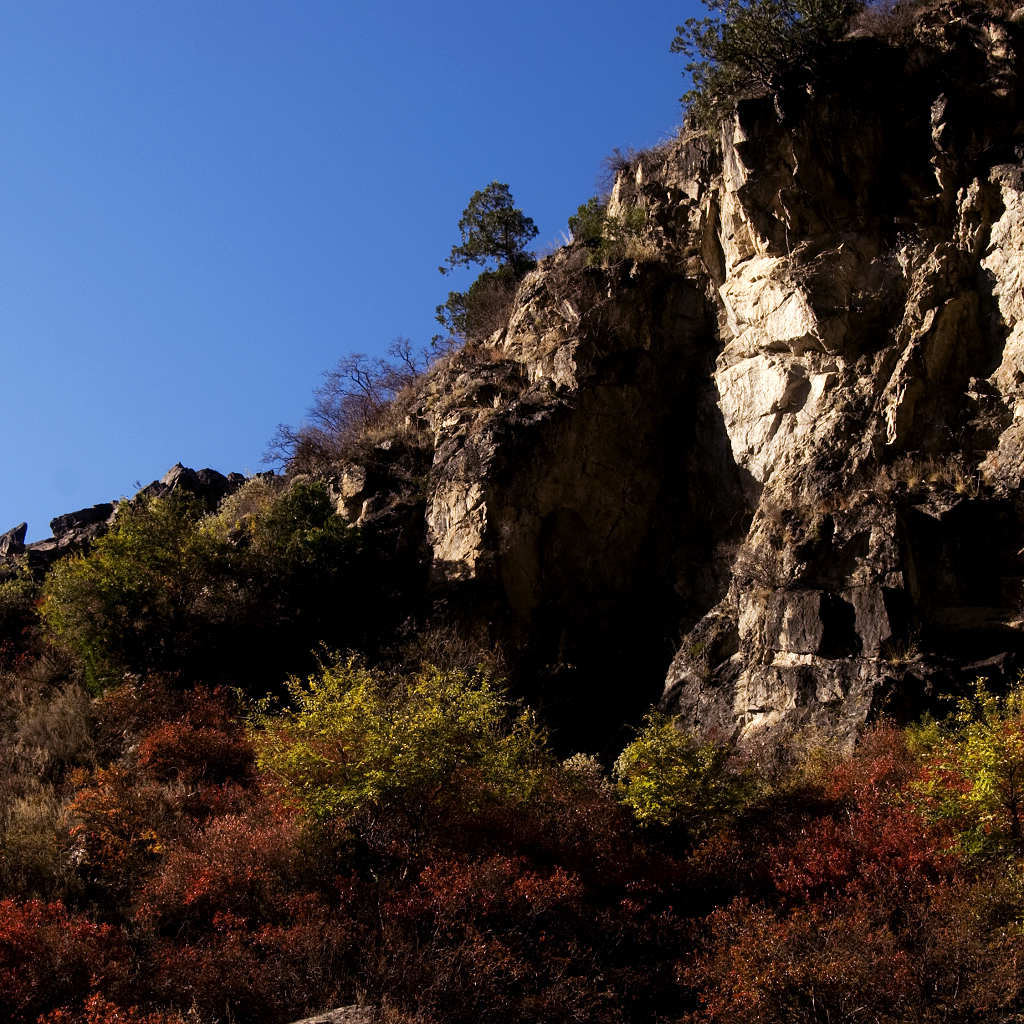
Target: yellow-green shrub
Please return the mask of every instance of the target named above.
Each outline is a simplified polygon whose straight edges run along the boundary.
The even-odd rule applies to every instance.
[[[699,741],[681,731],[674,720],[661,714],[650,713],[636,739],[622,751],[613,767],[621,798],[641,825],[684,829],[689,835],[698,835],[740,808],[752,796],[753,784],[749,774],[733,767],[733,749],[708,741]]]
[[[990,692],[982,679],[978,679],[972,697],[960,699],[955,712],[946,723],[927,723],[912,733],[912,741],[923,750],[923,769],[915,790],[933,819],[942,820],[952,827],[964,852],[973,856],[1004,848],[1019,853],[1024,846],[1024,680],[1003,697]]]
[[[384,678],[359,666],[356,662],[338,660],[304,682],[293,678],[289,685],[293,708],[271,715],[264,705],[255,718],[258,765],[278,780],[315,820],[323,820],[362,811],[394,810],[409,817],[455,804],[471,813],[489,802],[518,802],[528,798],[548,760],[542,735],[529,712],[516,714],[504,691],[483,675],[429,668],[392,688]]]

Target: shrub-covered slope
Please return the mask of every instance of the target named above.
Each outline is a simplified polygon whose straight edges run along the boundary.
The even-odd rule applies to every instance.
[[[52,539],[26,546],[21,526],[0,537],[0,1019],[19,1024],[277,1024],[341,1005],[363,1020],[410,1022],[1009,1022],[1024,1014],[1024,693],[1020,690],[1024,455],[1019,436],[1024,123],[1019,84],[1024,22],[1003,3],[927,0],[895,15],[869,11],[797,73],[742,78],[726,121],[621,162],[611,196],[583,204],[572,222],[575,240],[488,294],[488,327],[424,372],[405,343],[389,365],[348,360],[338,372],[364,388],[352,401],[324,391],[315,430],[281,434],[293,457],[286,473],[245,479],[177,467],[132,499],[57,518]]]

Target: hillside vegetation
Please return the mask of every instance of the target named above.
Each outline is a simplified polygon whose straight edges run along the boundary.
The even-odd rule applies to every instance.
[[[0,561],[0,1016],[13,1024],[284,1024],[332,1007],[363,1004],[383,1023],[793,1024],[1008,1023],[1024,1016],[1024,680],[1009,653],[1021,623],[990,615],[976,631],[1008,656],[925,667],[910,626],[882,634],[861,568],[910,521],[934,539],[992,504],[1016,549],[1016,497],[982,476],[967,441],[938,465],[907,454],[866,457],[827,508],[802,496],[791,474],[758,480],[726,441],[703,466],[692,452],[724,420],[707,383],[734,310],[692,270],[700,260],[726,273],[723,247],[674,238],[673,218],[698,209],[681,184],[649,183],[658,162],[717,168],[742,119],[777,90],[797,106],[853,52],[903,52],[940,3],[866,5],[836,0],[708,0],[710,19],[680,26],[674,47],[695,60],[685,142],[617,158],[613,192],[582,204],[570,223],[574,240],[538,264],[526,248],[537,230],[498,181],[472,196],[447,264],[483,266],[479,280],[437,309],[449,337],[422,353],[400,340],[382,361],[349,355],[323,381],[307,423],[280,430],[273,444],[285,470],[236,482],[226,495],[152,485],[60,552],[14,542]],[[744,673],[800,671],[794,697],[745,683],[749,715],[728,688]],[[835,683],[859,659],[881,675],[892,701]],[[845,304],[873,326],[893,311],[867,291]],[[808,378],[772,399],[772,444]],[[962,532],[940,552],[942,570],[970,561],[976,549]],[[807,332],[769,358],[821,356]],[[903,234],[871,260],[912,263]],[[637,456],[668,435],[680,461]],[[495,496],[512,480],[528,498],[503,508]],[[648,682],[676,673],[658,711]],[[955,3],[970,26],[985,23],[977,5]],[[663,651],[666,623],[686,626]],[[772,650],[766,622],[791,646]],[[607,568],[626,551],[630,571]],[[581,501],[577,481],[599,482]]]

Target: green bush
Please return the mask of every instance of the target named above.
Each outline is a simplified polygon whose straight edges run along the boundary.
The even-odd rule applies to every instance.
[[[507,322],[509,311],[522,276],[522,268],[518,269],[510,265],[504,265],[492,270],[487,270],[480,274],[465,292],[450,292],[446,302],[437,307],[437,320],[450,334],[473,341],[486,339]]]
[[[607,204],[595,196],[579,206],[575,215],[570,216],[568,220],[568,226],[574,241],[586,244],[600,243],[604,230]]]
[[[529,712],[516,715],[505,693],[485,676],[428,668],[391,690],[383,678],[350,660],[338,660],[304,682],[293,678],[289,685],[293,708],[273,715],[265,702],[254,719],[258,766],[279,780],[314,820],[322,821],[364,812],[417,818],[451,809],[472,813],[493,802],[514,803],[528,799],[539,780],[539,771],[547,762],[543,737]]]
[[[299,481],[281,492],[261,487],[246,511],[240,503],[204,521],[201,506],[186,499],[154,500],[124,507],[111,530],[86,555],[57,563],[44,583],[43,617],[57,638],[79,657],[91,688],[100,690],[125,673],[176,672],[207,681],[238,681],[262,689],[305,665],[319,642],[355,643],[375,611],[373,584],[362,564],[359,537],[335,512],[324,485]]]
[[[728,746],[697,740],[680,731],[674,719],[651,712],[637,738],[623,750],[613,767],[621,798],[631,810],[640,825],[683,830],[693,838],[706,833],[748,803],[753,794],[753,782],[749,774],[733,767],[734,750]]]
[[[691,18],[678,28],[670,50],[690,58],[685,70],[692,76],[692,87],[682,98],[691,125],[707,130],[714,129],[740,97],[777,88],[787,73],[811,77],[818,73],[853,17],[865,7],[863,0],[702,0],[711,17]]]
[[[205,591],[216,546],[195,528],[203,510],[198,503],[185,499],[151,500],[121,507],[113,528],[95,543],[88,554],[58,562],[45,579],[42,615],[54,634],[80,656],[90,688],[100,690],[126,671],[141,671],[175,664],[182,645],[190,641],[189,614]]]
[[[0,668],[13,664],[22,656],[34,648],[33,638],[38,622],[37,605],[41,590],[25,566],[16,575],[0,583]]]
[[[641,263],[658,257],[657,249],[645,235],[649,220],[647,207],[640,202],[628,207],[618,215],[610,216],[607,211],[607,204],[594,196],[578,208],[577,213],[569,218],[568,224],[574,241],[583,244],[587,250],[587,264],[593,266],[608,266],[628,258]]]

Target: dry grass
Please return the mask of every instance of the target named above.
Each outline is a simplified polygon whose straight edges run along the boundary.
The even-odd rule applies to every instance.
[[[59,653],[46,652],[16,669],[0,674],[0,884],[0,895],[14,894],[52,897],[63,893],[70,876],[63,848],[63,802],[60,793],[72,769],[93,762],[95,751],[92,700]]]
[[[32,788],[9,801],[0,814],[0,893],[25,897],[30,895],[49,896],[61,893],[66,885],[67,866],[63,848],[64,806],[52,786],[36,783]]]
[[[890,494],[904,489],[912,493],[927,488],[952,492],[963,497],[976,498],[981,493],[983,481],[979,470],[971,466],[963,456],[956,454],[937,456],[912,454],[901,457],[878,471],[873,490],[881,494]]]

